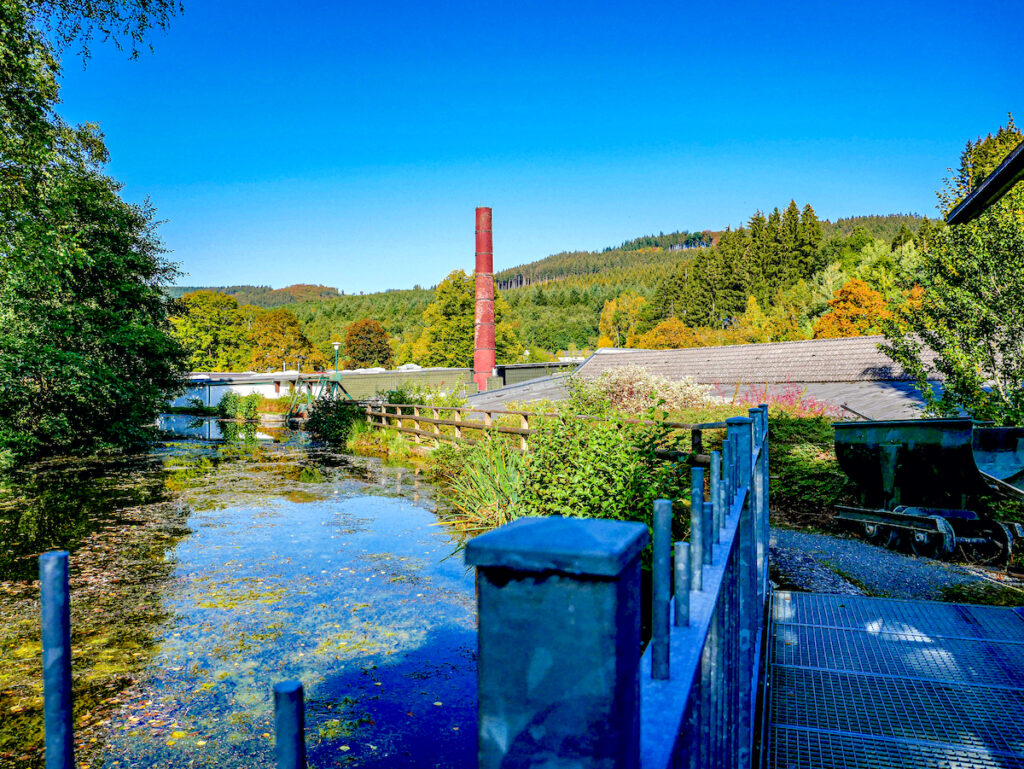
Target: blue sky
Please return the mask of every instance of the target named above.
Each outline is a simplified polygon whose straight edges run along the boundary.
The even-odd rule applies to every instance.
[[[186,2],[185,11],[138,61],[97,42],[87,68],[66,52],[62,113],[70,121],[100,121],[111,152],[110,170],[134,202],[149,196],[157,209],[163,239],[184,272],[183,285],[323,283],[350,292],[433,285],[454,268],[473,269],[473,207],[493,206],[496,270],[564,250],[599,249],[642,234],[741,225],[755,210],[810,202],[822,218],[871,213],[912,212],[935,215],[935,191],[967,140],[996,129],[1013,110],[1024,123],[1024,47],[1020,34],[1024,2],[693,3],[673,2],[305,2]]]

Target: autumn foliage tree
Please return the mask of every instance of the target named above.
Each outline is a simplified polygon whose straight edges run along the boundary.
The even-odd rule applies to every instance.
[[[814,338],[834,338],[860,336],[881,333],[883,322],[890,317],[889,309],[882,295],[868,286],[864,281],[853,279],[842,286],[829,303],[829,311],[814,324]]]
[[[640,320],[641,311],[647,302],[644,298],[631,291],[625,291],[616,298],[606,301],[599,318],[599,330],[602,337],[597,346],[604,347],[622,347],[628,345]]]
[[[393,360],[393,356],[388,334],[384,328],[378,321],[368,318],[363,318],[349,326],[345,338],[345,353],[349,361],[349,365],[356,368],[360,368],[380,366],[390,368]]]
[[[213,291],[201,290],[186,294],[174,302],[174,313],[171,320],[175,335],[188,353],[188,365],[191,371],[232,371],[248,367],[250,355],[249,330],[235,298]]]

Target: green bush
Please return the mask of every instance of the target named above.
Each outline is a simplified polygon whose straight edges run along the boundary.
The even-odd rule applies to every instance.
[[[570,419],[551,418],[537,420],[536,431],[530,438],[530,451],[524,461],[519,502],[519,515],[556,515],[650,522],[655,498],[668,498],[687,504],[689,484],[689,469],[664,461],[653,454],[664,432],[655,427],[642,427],[615,422],[589,422]]]
[[[361,407],[356,403],[347,399],[326,395],[315,401],[304,427],[306,431],[314,440],[334,446],[345,446],[350,436],[354,424],[366,418]]]
[[[245,396],[241,396],[233,392],[228,392],[221,399],[217,406],[217,414],[224,419],[240,419],[251,421],[257,419],[260,400],[260,396],[256,393]]]
[[[825,528],[832,526],[836,504],[855,504],[854,487],[839,466],[834,449],[834,431],[831,418],[823,416],[793,416],[780,409],[769,408],[769,420],[770,506],[773,522]]]

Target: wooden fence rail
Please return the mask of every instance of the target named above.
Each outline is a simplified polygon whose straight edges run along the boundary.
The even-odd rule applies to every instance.
[[[569,418],[565,414],[447,406],[426,406],[415,404],[382,404],[365,406],[366,421],[375,427],[393,429],[413,436],[418,444],[422,438],[428,438],[437,446],[444,440],[451,441],[474,442],[478,439],[467,436],[466,432],[478,431],[482,434],[519,435],[519,448],[524,452],[528,450],[528,437],[536,431],[530,427],[530,419],[573,419],[581,421],[612,422],[644,426],[658,426],[671,430],[690,430],[692,453],[697,455],[697,464],[707,464],[711,458],[703,453],[702,431],[710,429],[726,429],[726,422],[704,423],[700,424],[626,418],[611,420],[606,418],[587,415],[573,415]],[[519,427],[501,424],[494,421],[496,417],[519,417]],[[677,459],[682,452],[663,452],[666,458]],[[455,428],[451,435],[440,431],[442,426]],[[451,418],[441,418],[441,412],[451,412]],[[425,431],[421,425],[429,425],[432,429]],[[465,419],[471,415],[481,415],[473,419]],[[432,416],[425,416],[423,412],[429,412]]]

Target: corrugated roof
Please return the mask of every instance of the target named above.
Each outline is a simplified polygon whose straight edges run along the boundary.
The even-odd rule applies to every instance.
[[[651,372],[673,379],[688,377],[702,384],[723,384],[756,383],[763,384],[892,381],[912,381],[913,377],[878,349],[878,344],[885,339],[881,336],[839,338],[668,350],[601,349],[589,358],[577,372],[581,377],[594,377],[611,368],[637,364]]]

